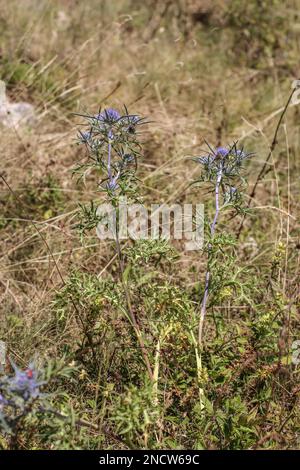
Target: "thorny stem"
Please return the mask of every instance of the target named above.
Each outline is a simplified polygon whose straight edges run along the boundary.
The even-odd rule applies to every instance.
[[[138,340],[146,367],[151,381],[153,380],[153,375],[152,370],[144,341],[142,337],[141,331],[134,313],[132,307],[131,302],[130,295],[127,283],[124,278],[124,266],[120,243],[118,231],[118,227],[116,227],[115,234],[115,238],[117,255],[119,264],[120,272],[120,276],[123,288],[125,293],[127,306],[130,320],[131,322]],[[107,165],[108,177],[110,183],[112,181],[111,158],[112,145],[111,144],[112,132],[110,129],[108,137],[109,138],[108,147],[108,154]]]
[[[118,230],[118,226],[116,226],[115,235],[116,248],[119,265],[120,273],[120,277],[121,281],[125,294],[129,317],[131,323],[133,327],[139,343],[145,364],[151,381],[153,381],[153,374],[149,358],[139,325],[136,318],[132,308],[129,289],[127,283],[124,278],[124,266],[119,237]],[[110,128],[108,135],[108,148],[107,165],[107,169],[109,184],[113,181],[111,166],[111,159],[112,145],[111,141],[113,137],[112,131]]]
[[[198,343],[201,352],[202,346],[202,341],[203,329],[204,321],[206,313],[206,309],[209,292],[210,276],[211,276],[210,269],[209,264],[210,266],[210,259],[212,247],[211,243],[209,243],[208,250],[208,260],[206,273],[205,278],[205,285],[204,294],[201,306],[200,319],[199,323],[198,338]],[[215,189],[215,213],[213,221],[210,227],[210,237],[213,238],[220,210],[219,201],[219,190],[222,179],[223,171],[223,166],[221,162],[220,164],[219,171],[218,171],[216,184]]]
[[[207,302],[209,294],[210,276],[211,278],[210,265],[210,260],[212,249],[212,245],[213,244],[209,243],[208,248],[208,259],[206,272],[205,279],[205,286],[203,300],[202,298],[198,334],[198,345],[195,338],[194,340],[195,344],[195,349],[197,369],[197,374],[199,390],[200,406],[201,410],[203,410],[205,406],[204,403],[204,391],[201,385],[202,360],[201,356],[202,346],[202,341],[203,329],[206,312]],[[210,234],[211,240],[214,235],[219,214],[220,210],[219,201],[219,191],[222,179],[223,173],[223,165],[220,161],[220,166],[218,171],[215,189],[215,212],[213,220],[210,226]]]
[[[112,180],[111,165],[111,144],[110,140],[111,136],[111,130],[109,133],[108,154],[108,157],[107,166],[109,182],[113,181]]]

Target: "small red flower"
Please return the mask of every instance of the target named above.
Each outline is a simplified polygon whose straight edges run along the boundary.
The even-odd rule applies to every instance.
[[[33,377],[33,370],[31,369],[27,369],[26,374],[29,379],[32,379]]]

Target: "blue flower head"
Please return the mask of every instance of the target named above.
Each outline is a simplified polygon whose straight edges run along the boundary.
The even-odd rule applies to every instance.
[[[33,364],[30,364],[25,371],[20,370],[12,361],[12,365],[14,369],[15,375],[8,379],[9,389],[11,392],[21,396],[25,400],[32,398],[36,398],[40,393],[40,387],[45,382],[38,382],[38,373]]]
[[[216,173],[221,170],[224,175],[229,177],[238,176],[241,169],[244,161],[249,158],[254,154],[250,153],[247,153],[242,150],[238,149],[235,142],[232,146],[224,147],[220,146],[213,149],[209,146],[209,150],[206,155],[201,155],[200,157],[196,157],[194,160],[204,165],[205,171],[208,172],[210,178]]]
[[[224,157],[228,155],[229,154],[229,150],[227,148],[223,147],[217,147],[215,150],[216,155],[218,155]]]
[[[118,111],[112,108],[107,108],[109,109],[106,109],[96,116],[97,119],[105,123],[111,124],[117,122],[120,118],[121,117]]]

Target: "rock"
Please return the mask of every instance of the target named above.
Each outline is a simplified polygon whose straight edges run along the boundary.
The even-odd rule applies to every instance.
[[[24,102],[11,103],[6,95],[6,86],[4,82],[0,80],[0,124],[6,127],[14,128],[18,128],[22,126],[26,126],[34,124],[36,117],[35,113],[34,108],[31,104]]]

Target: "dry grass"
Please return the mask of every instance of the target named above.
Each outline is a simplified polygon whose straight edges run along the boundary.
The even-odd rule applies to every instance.
[[[146,202],[184,202],[187,198],[207,200],[208,195],[187,187],[200,171],[186,157],[199,154],[205,139],[214,145],[238,140],[256,155],[247,169],[252,185],[266,157],[279,115],[298,72],[299,42],[299,1],[290,1],[278,6],[277,15],[285,19],[282,28],[272,25],[262,38],[250,26],[249,49],[245,45],[247,26],[230,23],[227,2],[217,2],[214,8],[198,2],[203,11],[196,22],[197,2],[173,2],[165,12],[163,2],[111,1],[90,1],[0,0],[0,62],[2,78],[7,84],[11,101],[26,100],[33,104],[37,112],[37,121],[31,128],[1,129],[1,171],[13,192],[0,180],[1,233],[0,296],[0,338],[5,339],[13,358],[23,364],[36,353],[45,356],[58,356],[73,336],[74,342],[79,336],[74,318],[70,316],[62,329],[56,329],[52,306],[54,294],[62,287],[56,264],[65,279],[74,268],[106,278],[112,268],[113,246],[99,244],[94,234],[90,234],[83,246],[74,230],[78,202],[88,202],[94,194],[92,181],[77,185],[70,172],[83,153],[74,143],[79,122],[73,113],[85,110],[93,112],[106,105],[120,108],[125,104],[134,112],[147,116],[153,121],[145,134],[144,157],[138,167]],[[295,320],[299,321],[299,132],[299,106],[290,106],[280,130],[278,144],[270,161],[270,170],[260,185],[255,198],[253,214],[246,221],[238,251],[241,264],[250,267],[257,278],[267,278],[270,259],[279,242],[284,242],[284,260],[277,277],[276,288],[284,298],[285,306],[293,304]],[[190,288],[200,281],[198,273],[204,270],[205,260],[198,253],[182,253],[171,276]],[[233,10],[232,17],[239,18],[237,2],[229,2]],[[300,339],[299,330],[290,331],[290,341]],[[231,303],[218,307],[230,317]],[[238,220],[229,222],[232,231],[238,226]],[[289,37],[289,45],[283,47],[285,37]],[[235,316],[244,309],[235,307]],[[265,26],[256,26],[263,34]],[[253,51],[255,43],[263,47]],[[39,232],[31,225],[34,220]]]

